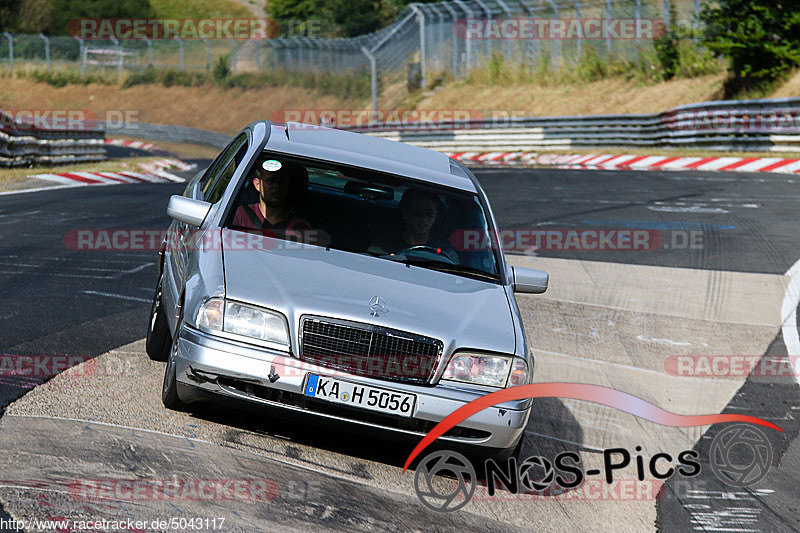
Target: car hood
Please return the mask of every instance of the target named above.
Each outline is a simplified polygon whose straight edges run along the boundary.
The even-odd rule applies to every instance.
[[[514,354],[515,338],[510,308],[503,286],[460,276],[402,264],[369,256],[302,244],[289,243],[255,235],[247,235],[247,250],[227,248],[223,250],[226,297],[281,311],[288,317],[293,347],[297,351],[296,339],[300,316],[307,314],[331,317],[378,325],[436,338],[444,343],[445,354],[460,347]],[[384,298],[386,310],[373,317],[369,306],[370,300],[376,296]],[[236,235],[223,235],[222,242],[230,242]]]

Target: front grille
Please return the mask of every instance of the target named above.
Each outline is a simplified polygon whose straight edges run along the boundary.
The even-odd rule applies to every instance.
[[[429,383],[433,377],[442,352],[442,343],[435,339],[371,325],[318,317],[303,317],[301,321],[300,359],[314,364],[352,374],[395,381],[417,383]]]

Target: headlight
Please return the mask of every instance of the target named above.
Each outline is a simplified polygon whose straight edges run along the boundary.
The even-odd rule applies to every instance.
[[[528,377],[526,360],[517,357],[475,353],[456,353],[452,357],[445,370],[442,379],[447,380],[471,383],[496,387],[515,386],[527,383]]]
[[[278,345],[287,350],[289,346],[288,324],[285,316],[279,312],[218,298],[211,298],[204,303],[198,312],[196,323],[199,328],[215,331],[220,331],[259,340],[268,343]]]

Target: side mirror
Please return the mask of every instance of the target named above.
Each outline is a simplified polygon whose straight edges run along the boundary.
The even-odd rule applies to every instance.
[[[184,197],[179,195],[173,195],[170,199],[167,208],[167,214],[172,218],[180,222],[183,222],[191,226],[200,227],[211,207],[211,203]]]
[[[515,293],[521,293],[540,294],[545,292],[548,288],[549,274],[545,271],[520,267],[512,267],[513,277],[513,289]]]

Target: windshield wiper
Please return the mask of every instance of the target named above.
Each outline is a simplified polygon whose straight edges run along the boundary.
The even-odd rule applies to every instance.
[[[498,276],[476,268],[465,265],[455,264],[451,264],[447,262],[408,257],[401,255],[383,255],[380,257],[408,265],[422,267],[444,272],[462,274],[471,277],[494,281],[498,281]]]

